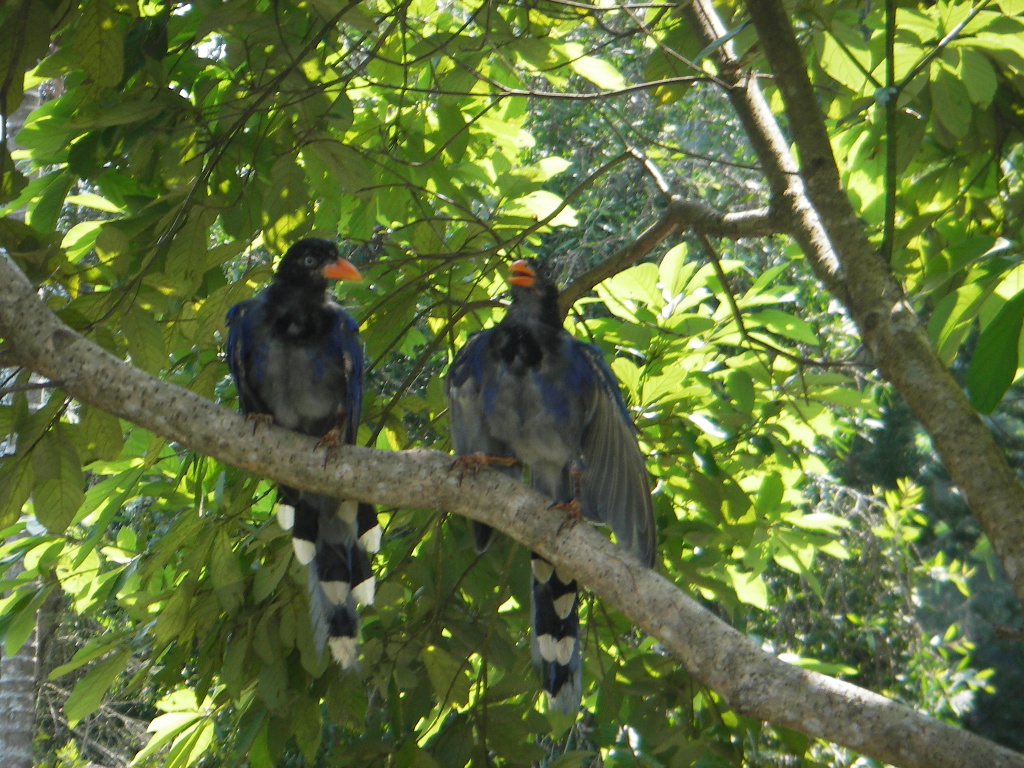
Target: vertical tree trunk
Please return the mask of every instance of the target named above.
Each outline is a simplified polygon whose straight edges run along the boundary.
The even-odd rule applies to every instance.
[[[6,768],[33,768],[33,740],[35,729],[35,708],[37,697],[37,634],[34,630],[28,641],[14,655],[4,655],[0,663],[0,764]],[[19,562],[8,571],[8,576],[14,576],[22,570]]]
[[[37,628],[21,648],[14,655],[0,655],[0,765],[4,768],[33,768],[33,742],[35,730],[35,713],[38,689],[38,621]],[[8,136],[14,137],[21,129],[27,115],[41,103],[38,88],[25,93],[23,102],[17,111],[7,119]],[[24,570],[19,561],[8,570],[6,578],[13,578]],[[40,401],[29,406],[37,409],[42,403],[43,391],[39,390]],[[23,210],[16,215],[24,216]]]

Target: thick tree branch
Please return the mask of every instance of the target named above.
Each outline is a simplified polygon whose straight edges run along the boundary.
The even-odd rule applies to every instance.
[[[35,290],[8,257],[0,255],[0,334],[15,362],[42,375],[67,382],[66,391],[73,396],[188,447],[261,476],[318,492],[337,493],[392,506],[454,512],[492,525],[573,574],[648,633],[658,638],[699,680],[724,695],[737,712],[840,744],[889,763],[912,768],[952,768],[970,763],[1002,768],[1024,768],[1024,757],[858,687],[788,665],[765,651],[717,618],[657,573],[643,568],[589,525],[558,532],[565,516],[548,508],[549,500],[498,473],[485,472],[462,481],[449,470],[450,456],[432,451],[389,452],[345,446],[325,468],[312,439],[274,427],[261,428],[254,438],[251,424],[233,412],[133,368],[62,324],[37,296]]]
[[[730,42],[720,47],[717,53],[731,100],[773,189],[773,199],[785,201],[794,216],[793,236],[801,246],[816,275],[849,312],[882,373],[910,405],[983,528],[1004,567],[1018,597],[1024,603],[1024,491],[991,434],[932,347],[926,331],[888,267],[868,239],[863,224],[842,187],[825,124],[786,10],[778,0],[747,0],[749,10],[784,103],[789,126],[801,160],[798,166],[755,80],[742,75]],[[726,34],[709,0],[697,0],[685,10],[693,29],[708,44]]]
[[[723,214],[702,201],[677,198],[671,201],[659,219],[642,233],[631,243],[579,277],[561,292],[559,302],[564,317],[576,301],[602,281],[635,264],[668,238],[690,227],[707,235],[733,238],[760,237],[787,232],[786,220],[774,208],[767,208]]]

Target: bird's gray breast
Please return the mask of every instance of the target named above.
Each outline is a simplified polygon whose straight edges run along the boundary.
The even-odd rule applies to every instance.
[[[263,378],[259,387],[261,396],[280,426],[307,434],[321,435],[333,427],[344,402],[346,391],[346,377],[344,367],[323,353],[317,345],[301,345],[272,338],[267,345],[265,353],[267,357]]]
[[[551,464],[563,467],[580,454],[583,428],[583,408],[577,397],[566,389],[555,371],[547,370],[543,365],[519,370],[499,365],[483,389],[484,410],[488,433],[510,446],[520,460],[530,465]]]

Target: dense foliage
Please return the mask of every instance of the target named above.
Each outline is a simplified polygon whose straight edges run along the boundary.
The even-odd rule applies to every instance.
[[[0,244],[39,287],[62,320],[135,366],[234,408],[235,398],[222,357],[225,310],[264,284],[286,244],[310,233],[339,236],[368,279],[341,297],[359,319],[369,359],[361,443],[384,450],[447,445],[441,377],[454,349],[502,314],[503,265],[516,256],[547,256],[568,282],[634,239],[674,195],[699,197],[724,210],[768,205],[768,188],[718,87],[714,60],[673,5],[596,7],[552,0],[531,3],[215,0],[164,2],[23,0],[0,9],[0,106],[10,115],[33,88],[43,95],[16,137],[4,136]],[[9,371],[0,411],[0,433],[10,435],[0,473],[1,562],[25,564],[0,607],[5,654],[23,645],[45,603],[65,617],[44,659],[48,678],[70,691],[43,747],[53,761],[72,727],[111,713],[152,722],[148,745],[86,740],[137,754],[137,765],[653,765],[771,765],[808,754],[826,765],[856,760],[797,734],[743,718],[598,600],[585,600],[585,714],[577,724],[547,709],[529,665],[528,553],[507,539],[476,557],[465,521],[387,508],[377,603],[363,613],[362,667],[343,675],[316,652],[306,616],[305,575],[271,513],[273,487],[51,390],[37,402],[28,371]],[[999,569],[975,531],[957,542],[935,499],[952,493],[910,425],[894,426],[892,401],[863,358],[855,332],[786,237],[716,242],[683,234],[603,283],[571,311],[567,327],[605,350],[630,405],[650,467],[660,532],[658,570],[790,661],[851,679],[956,722],[994,685],[943,601],[946,587],[970,594],[972,568]],[[796,27],[824,108],[845,185],[871,235],[928,323],[943,360],[959,366],[978,411],[992,413],[1017,375],[1022,313],[1020,127],[1024,94],[1024,2],[799,4]],[[732,41],[754,72],[764,66],[742,8],[727,6]],[[871,455],[889,427],[902,445]]]

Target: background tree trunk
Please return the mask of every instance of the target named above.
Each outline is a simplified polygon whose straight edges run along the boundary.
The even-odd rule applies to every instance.
[[[26,642],[12,655],[5,655],[0,645],[0,764],[6,768],[33,768],[33,742],[35,727],[35,711],[38,689],[38,620],[37,627]],[[40,94],[37,88],[25,93],[21,107],[7,120],[6,135],[10,138],[17,134],[30,112],[39,106]],[[30,408],[38,409],[44,401],[46,389],[29,393]],[[19,561],[8,570],[7,579],[14,579],[24,571]],[[24,212],[17,214],[23,219]],[[7,446],[8,450],[12,450],[14,446]]]

